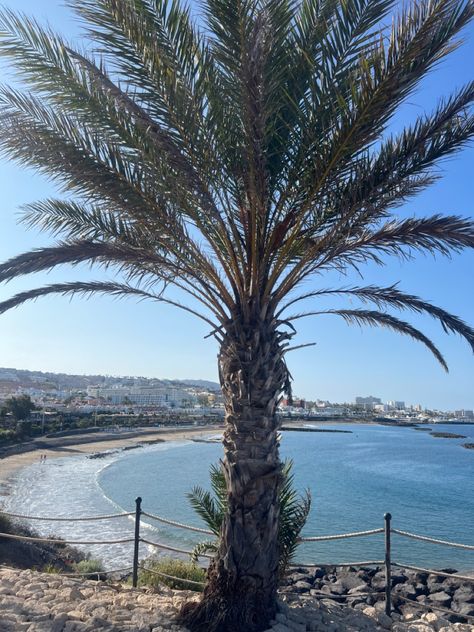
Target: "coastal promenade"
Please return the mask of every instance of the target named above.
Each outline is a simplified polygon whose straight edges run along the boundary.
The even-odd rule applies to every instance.
[[[186,632],[186,629],[176,624],[175,618],[184,601],[198,599],[199,594],[186,591],[175,591],[165,587],[155,591],[131,588],[125,585],[90,581],[56,575],[10,569],[0,567],[0,632]],[[359,611],[330,601],[303,595],[292,597],[282,594],[279,611],[267,632],[378,632],[390,630],[394,632],[474,632],[474,626],[458,623],[452,623],[433,613],[400,615],[394,614],[390,617],[373,607],[363,605]]]

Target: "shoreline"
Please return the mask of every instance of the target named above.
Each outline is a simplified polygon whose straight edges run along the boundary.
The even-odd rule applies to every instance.
[[[149,428],[135,429],[129,432],[116,432],[88,433],[57,437],[47,437],[37,438],[26,444],[19,444],[6,449],[4,454],[0,456],[0,498],[10,495],[10,490],[19,471],[39,461],[43,455],[48,459],[52,459],[70,456],[88,455],[113,450],[128,450],[132,448],[162,442],[191,440],[197,436],[212,435],[222,430],[222,426],[216,425],[197,426],[166,428]]]
[[[17,473],[22,469],[38,461],[43,454],[47,459],[83,455],[88,455],[99,452],[128,449],[138,446],[161,441],[191,440],[223,431],[223,424],[210,425],[206,424],[201,426],[193,426],[165,428],[139,428],[128,431],[109,432],[88,432],[52,437],[37,437],[26,443],[17,444],[0,449],[0,497],[9,495],[9,490]],[[317,425],[335,425],[356,424],[378,425],[375,421],[340,421],[320,420]],[[306,420],[298,419],[284,420],[285,425],[290,426],[287,430],[298,430]]]

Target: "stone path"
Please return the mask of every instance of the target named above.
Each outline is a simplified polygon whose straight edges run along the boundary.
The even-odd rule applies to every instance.
[[[63,577],[58,575],[0,568],[0,632],[187,632],[173,621],[184,600],[198,599],[196,593],[172,590],[164,587],[159,593],[123,586]],[[474,632],[474,625],[451,623],[431,613],[420,616],[412,613],[389,618],[379,609],[369,606],[361,610],[341,606],[327,599],[318,601],[310,595],[302,595],[288,603],[282,602],[276,618],[268,632],[373,632],[387,630],[395,632]]]

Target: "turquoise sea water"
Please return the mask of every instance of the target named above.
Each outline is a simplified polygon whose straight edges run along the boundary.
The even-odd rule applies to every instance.
[[[303,535],[334,534],[382,527],[384,512],[392,512],[392,526],[425,535],[474,545],[474,451],[461,448],[461,442],[474,442],[474,425],[434,426],[434,430],[459,433],[469,437],[463,440],[434,438],[427,433],[411,429],[371,425],[338,425],[330,427],[351,430],[352,434],[284,432],[281,446],[282,456],[293,459],[296,484],[299,489],[310,488],[314,505]],[[53,460],[46,468],[38,463],[20,474],[15,491],[7,501],[7,507],[51,515],[51,506],[60,515],[107,513],[115,507],[133,510],[135,496],[141,496],[146,511],[198,526],[204,526],[189,507],[185,494],[196,484],[207,487],[209,466],[218,461],[222,449],[219,444],[187,442],[164,444],[123,453],[119,458],[115,455],[103,460],[90,460],[83,457]],[[297,560],[308,563],[326,563],[383,559],[383,536],[378,536],[301,545]],[[393,535],[392,556],[395,561],[439,568],[474,569],[474,552],[417,542]],[[58,533],[66,537],[120,537],[130,534],[131,522],[124,519],[105,523],[41,524],[39,530]],[[144,537],[164,541],[187,549],[200,539],[196,534],[157,524],[155,529],[144,525]],[[96,547],[92,553],[105,559],[109,567],[128,563],[130,556],[127,544],[118,551],[109,547]]]

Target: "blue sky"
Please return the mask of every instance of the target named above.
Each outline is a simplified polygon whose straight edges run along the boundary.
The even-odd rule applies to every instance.
[[[203,339],[208,332],[205,325],[170,307],[97,297],[87,300],[53,297],[31,303],[0,317],[0,366],[73,373],[100,373],[118,375],[141,375],[165,378],[188,378],[217,379],[216,361],[217,347],[211,339]],[[455,336],[446,336],[435,322],[427,318],[411,318],[411,322],[418,326],[438,344],[448,361],[450,373],[446,374],[422,345],[388,331],[348,326],[334,317],[301,320],[297,343],[316,342],[316,346],[289,354],[288,360],[297,396],[351,402],[356,395],[372,395],[445,409],[474,408],[474,359],[468,346]],[[403,263],[390,259],[385,268],[366,267],[364,283],[400,283],[401,288],[438,304],[474,325],[474,252],[466,252],[449,259],[418,256],[412,261]],[[0,163],[0,259],[4,260],[26,250],[51,243],[51,239],[18,223],[18,210],[22,204],[51,195],[53,187],[31,171],[2,159]],[[429,215],[435,213],[473,214],[473,177],[474,151],[472,147],[442,164],[443,178],[434,186],[400,210],[400,214]],[[398,127],[422,112],[433,108],[438,98],[472,78],[472,60],[474,56],[474,28],[472,24],[465,34],[466,43],[427,78],[398,115],[394,124]],[[6,0],[5,5],[49,21],[55,29],[71,37],[77,37],[78,26],[69,10],[57,0]],[[100,277],[86,269],[64,269],[50,274],[25,278],[0,287],[0,300],[18,291],[55,281]],[[318,282],[322,287],[352,285],[361,279],[333,276]],[[3,82],[10,81],[3,66]]]

